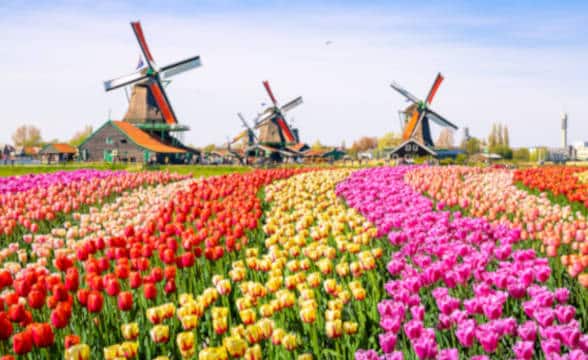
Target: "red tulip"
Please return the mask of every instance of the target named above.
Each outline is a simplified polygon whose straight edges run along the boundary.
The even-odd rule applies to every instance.
[[[27,329],[22,332],[15,334],[12,340],[13,342],[13,350],[15,354],[20,355],[25,354],[31,351],[33,344],[33,340],[31,332]]]
[[[5,270],[1,270],[3,271],[0,271],[0,290],[11,285],[12,285],[13,281],[12,276],[9,271]]]
[[[176,279],[175,278],[177,270],[175,266],[167,266],[164,271],[164,276],[166,280]]]
[[[191,267],[195,264],[195,259],[194,254],[193,254],[189,252],[182,254],[179,258],[180,260],[178,266],[181,268],[186,268]]]
[[[23,304],[14,304],[9,307],[8,311],[8,315],[9,319],[13,322],[20,322],[26,319],[26,310]]]
[[[69,319],[68,319],[67,315],[64,311],[59,308],[56,308],[51,312],[50,317],[51,323],[55,328],[60,329],[66,327]]]
[[[4,312],[0,312],[0,340],[7,340],[11,335],[13,331],[13,327],[11,322],[9,320]]]
[[[97,291],[93,291],[88,295],[87,302],[87,307],[89,312],[94,313],[100,312],[102,309],[104,299],[101,293]]]
[[[64,343],[65,349],[67,349],[75,345],[80,344],[80,337],[76,335],[70,334],[71,335],[66,335],[64,339]]]
[[[34,290],[29,293],[27,297],[28,303],[29,306],[34,309],[40,309],[45,303],[45,296],[42,292],[37,290]]]
[[[176,287],[175,280],[171,279],[167,281],[164,287],[164,290],[167,295],[176,291]]]
[[[163,276],[164,276],[162,269],[159,267],[153,267],[151,272],[151,276],[152,276],[154,282],[159,282],[163,280]]]
[[[14,356],[10,355],[4,355],[0,357],[0,360],[15,360]]]
[[[120,285],[117,279],[115,278],[111,278],[107,283],[105,287],[105,289],[106,293],[110,296],[116,296],[119,294],[120,290]]]
[[[151,300],[155,299],[157,295],[157,289],[153,283],[145,283],[143,286],[143,290],[145,298]]]
[[[53,331],[51,327],[48,323],[34,323],[29,325],[31,334],[32,334],[33,342],[36,347],[48,347],[52,345],[54,341],[54,336]]]
[[[53,285],[52,291],[53,295],[56,299],[58,301],[63,301],[67,299],[68,297],[68,293],[64,285],[62,284],[58,284],[54,286]]]
[[[86,307],[89,294],[89,290],[87,289],[81,289],[77,291],[77,298],[80,304]]]
[[[140,273],[138,272],[131,272],[129,275],[129,286],[133,289],[135,289],[142,285],[142,278]]]
[[[125,292],[120,292],[118,295],[118,308],[122,311],[128,311],[132,309],[133,305],[133,297],[131,292],[129,291],[123,291]]]
[[[64,255],[59,255],[55,258],[54,263],[55,267],[61,271],[65,271],[72,266],[73,266],[73,261],[68,257]]]

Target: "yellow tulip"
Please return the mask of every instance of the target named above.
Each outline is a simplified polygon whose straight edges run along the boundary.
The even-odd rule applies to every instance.
[[[347,321],[343,323],[343,327],[345,334],[350,335],[357,333],[358,329],[358,324],[357,322],[353,322]]]
[[[228,353],[232,357],[242,357],[245,353],[247,349],[247,343],[242,338],[235,336],[231,336],[223,339],[223,344]]]
[[[245,360],[262,360],[262,356],[261,347],[257,344],[247,349],[244,356]]]
[[[187,357],[186,354],[195,354],[195,339],[194,334],[190,331],[186,332],[182,332],[176,335],[176,343],[182,354],[182,356]]]
[[[155,325],[150,331],[150,336],[153,342],[158,343],[166,343],[169,339],[169,327],[166,325]]]
[[[223,347],[209,347],[200,351],[199,354],[198,359],[201,360],[228,360],[228,354],[225,348]]]
[[[278,328],[274,330],[271,337],[272,341],[272,344],[277,345],[281,345],[284,337],[286,336],[286,332],[285,330],[281,328]]]
[[[296,349],[298,340],[296,334],[292,333],[288,333],[290,334],[287,334],[283,337],[281,342],[285,349],[289,351]]]
[[[343,331],[342,325],[342,321],[339,319],[337,319],[333,321],[327,321],[325,324],[325,328],[327,337],[332,338],[337,338],[341,336]]]
[[[139,330],[138,323],[134,322],[133,323],[123,324],[121,326],[121,331],[122,335],[125,340],[134,340],[138,337],[139,333]]]
[[[255,322],[256,320],[256,313],[254,309],[249,308],[241,311],[239,313],[241,320],[245,325],[249,325]]]
[[[301,320],[305,323],[313,323],[316,319],[316,309],[312,307],[305,307],[300,310],[300,316]]]
[[[67,360],[86,360],[90,359],[90,348],[88,345],[84,344],[78,344],[72,346],[65,350],[64,359]]]

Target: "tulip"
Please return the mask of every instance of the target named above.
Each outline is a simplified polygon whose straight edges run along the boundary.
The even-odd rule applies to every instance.
[[[290,333],[284,335],[281,342],[285,349],[289,351],[294,351],[292,350],[296,349],[298,340],[295,334]]]
[[[261,347],[257,344],[253,346],[248,348],[247,349],[244,356],[245,360],[262,360],[262,356]]]
[[[149,332],[152,341],[156,343],[167,343],[169,339],[169,327],[166,325],[155,325]]]
[[[69,348],[80,343],[80,339],[79,336],[75,335],[66,335],[64,339],[64,345],[66,349],[70,349]]]
[[[134,322],[132,323],[122,324],[121,327],[121,333],[124,339],[129,341],[136,340],[139,334],[139,330],[138,323]]]
[[[66,349],[65,354],[65,360],[86,360],[90,359],[90,348],[88,345],[84,344],[76,344]]]
[[[193,332],[182,332],[177,335],[176,339],[176,343],[181,353],[184,358],[189,357],[195,354],[195,340]]]
[[[133,305],[133,297],[131,292],[129,291],[123,291],[118,294],[117,301],[118,308],[122,311],[128,311],[132,309]]]
[[[36,347],[48,347],[54,344],[54,335],[53,331],[51,327],[48,323],[35,323],[30,325],[30,330],[34,343]]]
[[[33,344],[33,340],[32,333],[26,329],[25,331],[18,333],[14,335],[12,340],[13,344],[13,350],[15,354],[19,355],[26,354],[32,350]]]
[[[335,320],[331,321],[326,321],[325,324],[325,329],[327,337],[331,338],[331,339],[340,337],[343,333],[342,322],[339,318]]]
[[[227,351],[230,356],[236,358],[244,356],[247,349],[247,343],[242,339],[236,336],[231,336],[223,339],[223,344]]]

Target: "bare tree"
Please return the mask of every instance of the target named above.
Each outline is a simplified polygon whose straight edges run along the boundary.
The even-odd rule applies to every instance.
[[[40,129],[32,125],[22,125],[16,129],[12,136],[12,139],[15,146],[40,146],[43,142]]]
[[[93,131],[93,127],[90,125],[86,125],[83,129],[75,133],[71,139],[70,138],[69,144],[75,147],[79,146],[80,145],[91,135]]]
[[[445,129],[442,129],[435,143],[436,146],[440,148],[452,148],[454,145],[454,134],[452,130],[447,128],[443,128]]]

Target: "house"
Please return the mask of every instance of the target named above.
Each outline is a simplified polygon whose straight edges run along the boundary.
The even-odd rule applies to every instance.
[[[127,162],[150,163],[182,163],[193,162],[194,150],[181,146],[174,146],[170,145],[140,129],[132,123],[125,121],[115,121],[111,120],[106,122],[103,126],[98,129],[87,139],[79,146],[80,158],[85,161]]]
[[[51,143],[53,144],[48,144],[39,151],[39,154],[44,162],[48,164],[53,163],[72,161],[77,152],[76,148],[68,144],[64,143]]]

